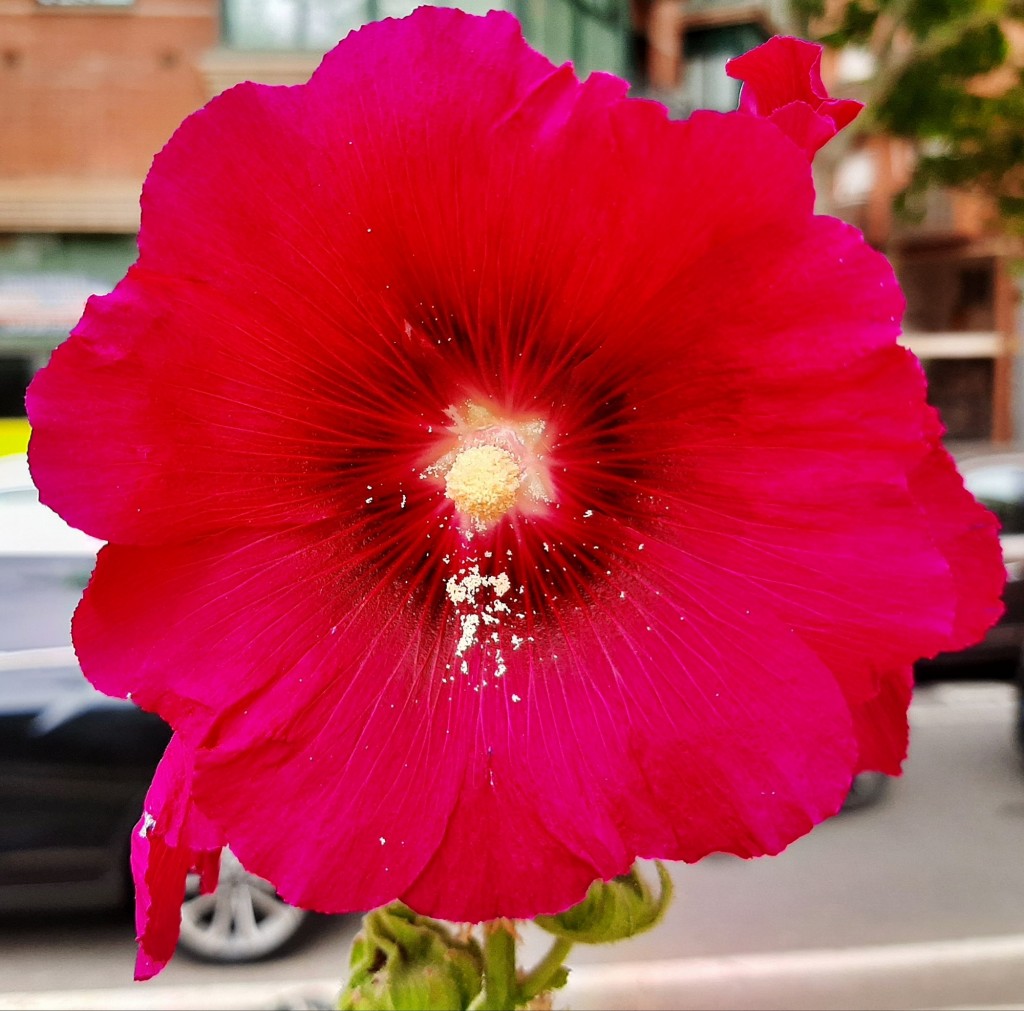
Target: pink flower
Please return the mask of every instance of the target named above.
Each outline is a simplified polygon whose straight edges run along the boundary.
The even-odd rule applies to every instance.
[[[796,38],[774,37],[759,47],[728,62],[726,69],[728,75],[744,82],[740,98],[740,111],[768,118],[811,156],[857,116],[863,107],[859,101],[830,98],[823,84],[820,71],[822,47]]]
[[[968,497],[943,449],[917,361],[895,343],[903,302],[889,265],[848,225],[814,215],[809,161],[769,117],[704,113],[673,123],[656,104],[625,99],[625,83],[600,73],[582,83],[526,46],[513,18],[425,8],[404,21],[376,23],[345,39],[304,87],[237,86],[188,119],[156,159],[145,187],[139,260],[112,294],[96,300],[30,391],[33,469],[45,501],[86,531],[109,541],[73,625],[83,669],[97,686],[162,714],[178,732],[150,798],[148,836],[183,857],[142,867],[142,946],[152,969],[163,960],[186,865],[221,842],[292,902],[323,911],[365,910],[399,896],[422,913],[466,921],[558,911],[581,899],[592,880],[623,873],[637,855],[694,861],[709,853],[772,854],[836,811],[859,768],[897,771],[905,751],[911,662],[979,636],[998,614],[1002,571],[993,518]],[[214,827],[199,839],[178,829],[199,816]]]

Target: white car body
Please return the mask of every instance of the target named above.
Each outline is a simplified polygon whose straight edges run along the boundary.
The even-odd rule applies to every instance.
[[[26,456],[22,453],[0,457],[0,557],[52,556],[95,557],[103,542],[70,526],[59,516],[39,501],[38,493],[31,479]]]

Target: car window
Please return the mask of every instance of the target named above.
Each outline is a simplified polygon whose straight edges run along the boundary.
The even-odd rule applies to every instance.
[[[4,491],[0,491],[0,510],[9,506],[20,506],[34,503],[38,501],[38,494],[34,488],[18,489]]]
[[[1024,468],[1005,464],[977,468],[965,475],[965,484],[969,491],[1000,519],[1003,534],[1024,534]]]
[[[36,488],[32,485],[26,457],[22,455],[0,456],[0,571],[8,565],[11,558],[75,557],[83,559],[94,559],[101,542],[70,526],[58,515],[40,502]],[[0,643],[0,647],[11,645]]]

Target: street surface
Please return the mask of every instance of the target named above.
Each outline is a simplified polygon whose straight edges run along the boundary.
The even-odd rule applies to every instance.
[[[576,1008],[885,1008],[1024,1007],[1024,777],[1010,738],[1016,697],[1008,685],[953,685],[920,689],[912,710],[913,744],[906,774],[875,807],[840,814],[778,857],[749,862],[722,856],[672,870],[678,893],[665,921],[652,933],[612,947],[575,949],[569,963],[579,968],[561,1005]],[[133,962],[132,926],[127,916],[0,920],[0,1009],[19,1007],[273,1007],[297,993],[326,995],[345,970],[348,943],[358,923],[353,918],[317,919],[301,945],[281,959],[252,966],[216,967],[177,958],[156,981],[128,990]],[[529,935],[528,961],[543,950],[536,937]]]

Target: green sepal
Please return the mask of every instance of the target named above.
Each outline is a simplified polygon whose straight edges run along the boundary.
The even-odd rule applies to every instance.
[[[672,882],[664,866],[659,862],[655,862],[659,881],[659,892],[656,896],[635,865],[629,873],[606,882],[595,881],[582,902],[560,914],[535,917],[536,924],[550,933],[573,942],[595,944],[617,941],[632,937],[654,927],[661,919],[672,897]]]
[[[483,974],[483,956],[478,942],[471,937],[457,937],[445,924],[417,914],[399,902],[366,914],[361,931],[354,941],[350,958],[350,977],[339,1001],[340,1011],[417,1011],[427,1008],[443,1011],[464,1011],[481,990]]]
[[[567,984],[569,980],[569,969],[563,965],[551,976],[546,987],[544,992],[549,992],[564,988]]]

